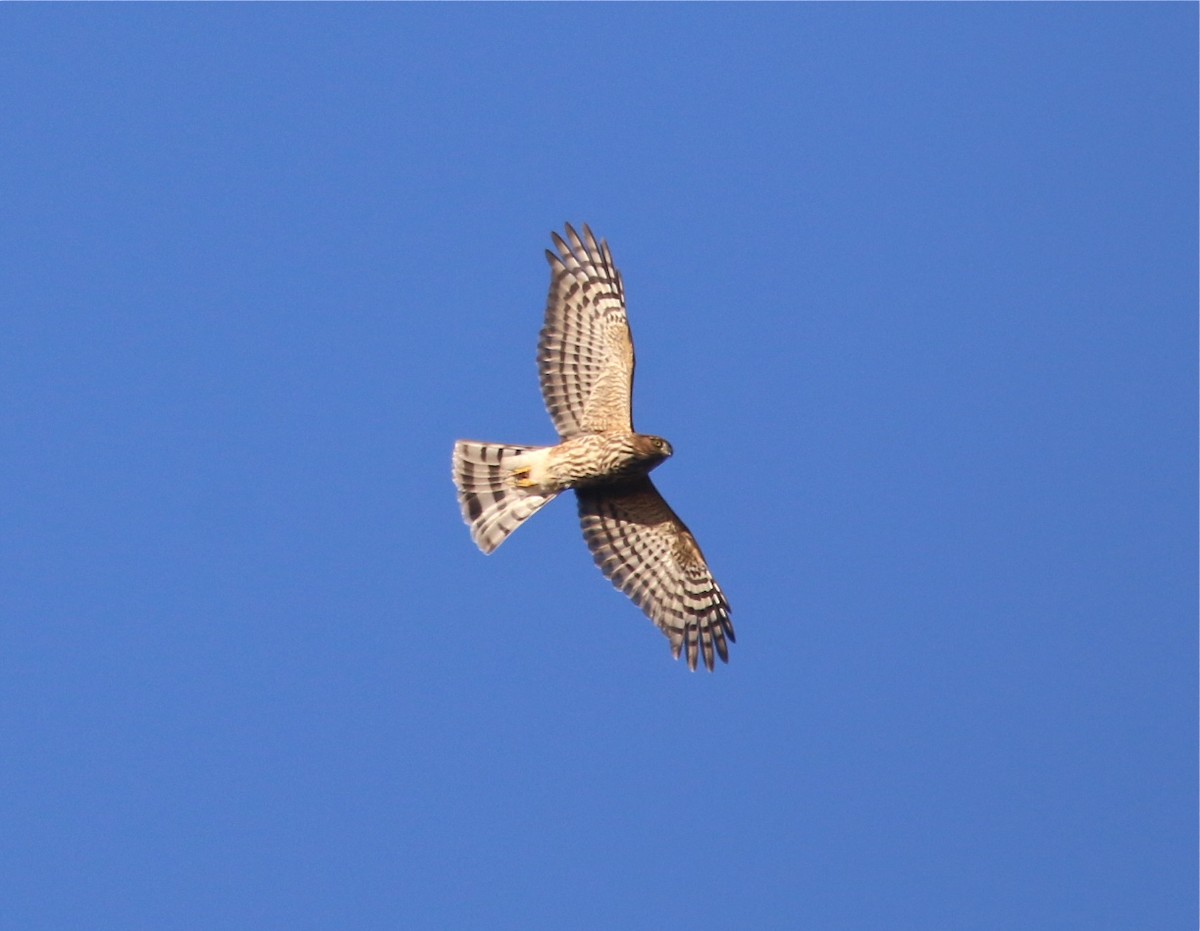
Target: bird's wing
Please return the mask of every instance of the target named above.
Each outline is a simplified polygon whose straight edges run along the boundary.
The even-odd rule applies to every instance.
[[[714,654],[728,662],[727,641],[735,641],[728,602],[712,574],[692,534],[666,503],[648,477],[617,485],[576,489],[582,530],[597,565],[618,589],[628,595],[669,638],[673,655],[678,658],[685,645],[689,668],[695,669],[700,652],[708,669],[714,668]]]
[[[565,227],[566,239],[552,233],[557,252],[546,251],[552,275],[538,350],[539,375],[544,401],[558,431],[564,439],[586,432],[632,432],[631,400],[635,361],[632,339],[627,320],[622,281],[606,242],[598,242],[585,224],[582,239],[569,224]]]

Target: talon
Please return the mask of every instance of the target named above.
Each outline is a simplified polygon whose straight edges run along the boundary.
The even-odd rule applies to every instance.
[[[535,483],[528,477],[531,471],[531,467],[526,466],[513,469],[510,475],[511,481],[516,487],[523,488],[527,488],[534,487]]]

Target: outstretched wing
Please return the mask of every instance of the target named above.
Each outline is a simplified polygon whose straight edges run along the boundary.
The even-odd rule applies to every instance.
[[[712,575],[692,534],[666,503],[648,477],[624,484],[576,489],[583,533],[597,565],[616,587],[628,595],[669,638],[673,655],[678,658],[685,645],[689,668],[695,669],[700,651],[709,670],[714,668],[714,653],[727,663],[728,659],[727,641],[735,641],[728,602]]]
[[[635,362],[633,345],[626,315],[622,281],[606,242],[598,242],[585,224],[582,239],[569,224],[565,227],[566,239],[552,234],[558,252],[545,251],[552,271],[544,325],[539,340],[538,357],[540,380],[544,401],[558,431],[564,439],[587,432],[632,432],[631,394]]]

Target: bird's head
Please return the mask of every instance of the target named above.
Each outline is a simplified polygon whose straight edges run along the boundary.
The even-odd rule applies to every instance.
[[[633,443],[639,458],[655,465],[660,463],[671,456],[673,452],[671,445],[663,438],[651,435],[638,435]]]

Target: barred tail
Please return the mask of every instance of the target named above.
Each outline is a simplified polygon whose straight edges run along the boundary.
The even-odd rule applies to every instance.
[[[459,440],[455,445],[453,456],[453,475],[463,516],[470,529],[473,540],[485,554],[490,554],[522,523],[555,497],[559,492],[544,493],[535,487],[521,488],[514,481],[513,470],[540,465],[547,448],[492,444]]]

